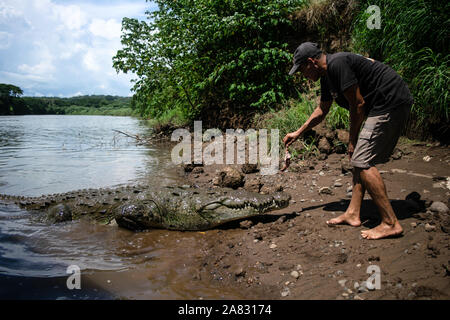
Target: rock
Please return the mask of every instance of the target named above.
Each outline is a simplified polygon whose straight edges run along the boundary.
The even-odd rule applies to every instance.
[[[442,222],[441,226],[441,230],[446,233],[450,233],[450,217],[448,217]]]
[[[337,133],[337,137],[338,141],[346,145],[348,145],[349,141],[349,132],[345,130],[341,129],[337,129],[336,131]]]
[[[257,164],[250,164],[246,163],[241,166],[241,171],[245,174],[249,174],[258,172],[258,168]]]
[[[244,277],[246,273],[246,271],[241,267],[240,267],[236,269],[234,273],[236,277]]]
[[[204,173],[204,169],[201,167],[194,167],[192,170],[192,174],[197,174]]]
[[[434,231],[436,230],[436,226],[428,224],[427,222],[425,225],[425,231],[430,232]]]
[[[345,287],[345,285],[347,281],[346,279],[342,279],[344,280],[339,280],[338,282],[341,287]]]
[[[344,185],[340,182],[336,181],[334,184],[334,187],[341,187]]]
[[[324,137],[319,140],[318,148],[321,153],[330,154],[332,150],[332,148],[326,137]]]
[[[224,168],[220,171],[216,177],[217,179],[217,185],[221,186],[222,187],[227,187],[235,189],[244,186],[245,181],[244,180],[244,176],[239,171],[234,168],[228,166]]]
[[[202,164],[197,164],[187,163],[189,164],[184,164],[182,165],[184,172],[192,172],[195,167],[200,167],[204,165]]]
[[[243,220],[245,221],[241,221],[240,224],[240,228],[244,229],[248,229],[253,226],[253,222],[249,220]]]
[[[434,201],[431,205],[429,209],[433,212],[443,213],[444,214],[449,212],[449,208],[443,203],[438,201]]]
[[[282,216],[275,221],[275,224],[282,224],[287,221],[287,219],[285,215]]]
[[[278,246],[274,243],[270,244],[269,248],[272,249],[278,248],[276,247]]]
[[[358,293],[368,292],[369,290],[367,286],[367,285],[366,281],[364,281],[358,286],[357,291],[358,289]]]
[[[391,154],[391,158],[394,160],[398,160],[402,158],[403,153],[400,149],[396,148],[395,148],[392,155]]]
[[[290,289],[286,287],[287,288],[284,288],[281,292],[281,296],[284,297],[288,296],[290,293]]]
[[[299,274],[298,272],[294,270],[295,271],[293,271],[289,274],[296,279],[298,279],[300,275]]]
[[[323,187],[319,189],[319,194],[326,194],[331,195],[333,194],[332,190],[328,187]]]
[[[265,194],[269,194],[274,193],[279,191],[283,191],[283,186],[280,184],[265,184],[261,187],[260,192],[260,193]]]
[[[294,268],[294,265],[291,263],[282,263],[279,267],[278,269],[281,271],[286,271],[290,270]]]
[[[312,130],[311,131],[315,132],[317,137],[324,137],[330,140],[333,140],[335,137],[335,132],[326,127],[325,123],[323,122],[318,125]]]
[[[343,253],[339,254],[338,253],[335,263],[339,264],[343,264],[343,263],[347,262],[348,257],[347,254]]]
[[[423,159],[425,162],[429,162],[432,158],[431,157],[427,155],[428,156],[423,157]]]
[[[259,193],[263,185],[260,180],[259,177],[250,177],[250,176],[245,179],[244,187],[243,188],[248,191]]]

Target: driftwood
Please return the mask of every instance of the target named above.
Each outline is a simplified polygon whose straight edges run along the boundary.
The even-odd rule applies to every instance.
[[[122,134],[126,136],[134,139],[138,141],[138,142],[142,142],[143,139],[138,136],[140,135],[135,135],[129,134],[125,132],[118,130],[114,129],[112,130],[118,133]]]

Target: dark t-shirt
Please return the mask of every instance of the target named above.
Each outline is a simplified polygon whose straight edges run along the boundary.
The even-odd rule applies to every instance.
[[[320,78],[321,86],[321,101],[330,101],[334,98],[338,105],[349,110],[349,105],[343,93],[348,88],[357,83],[365,102],[365,111],[366,115],[373,116],[384,114],[394,109],[398,106],[406,103],[413,104],[413,98],[406,84],[400,76],[390,67],[378,61],[367,58],[357,54],[344,52],[327,55],[327,75]]]

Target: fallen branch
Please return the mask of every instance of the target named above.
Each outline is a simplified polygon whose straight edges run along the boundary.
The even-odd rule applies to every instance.
[[[117,132],[131,138],[135,139],[135,140],[139,141],[143,140],[137,135],[133,135],[123,132],[119,130],[113,129],[113,131]]]

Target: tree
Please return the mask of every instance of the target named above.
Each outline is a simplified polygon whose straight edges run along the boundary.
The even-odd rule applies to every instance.
[[[27,110],[23,101],[20,97],[23,93],[22,89],[16,86],[9,84],[0,84],[0,115],[18,114],[22,114]]]
[[[207,110],[215,113],[226,108],[234,112],[263,110],[273,106],[277,103],[293,94],[292,79],[286,74],[292,62],[292,55],[288,50],[284,35],[293,32],[291,22],[287,15],[307,2],[302,0],[157,0],[158,10],[146,13],[149,18],[149,22],[126,18],[122,22],[122,39],[123,49],[119,50],[112,61],[116,71],[133,72],[137,75],[133,89],[135,93],[132,105],[137,108],[142,116],[158,117],[174,109],[180,110],[186,118],[192,118]]]

